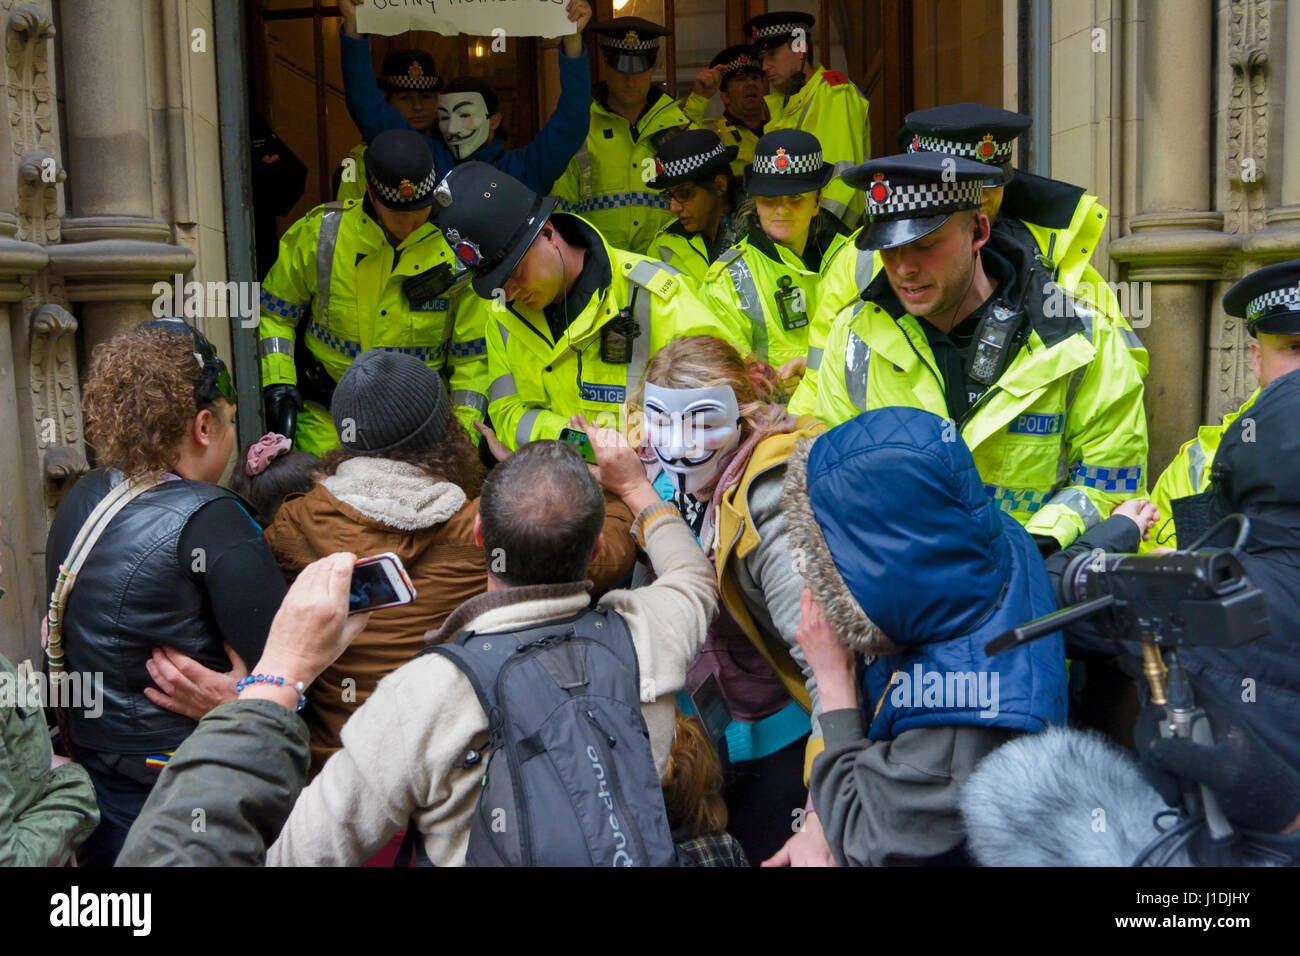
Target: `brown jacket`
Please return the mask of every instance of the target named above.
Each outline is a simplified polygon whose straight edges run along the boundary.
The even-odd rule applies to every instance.
[[[313,776],[340,746],[340,731],[350,716],[370,696],[380,679],[413,658],[425,647],[425,631],[437,629],[460,604],[486,589],[487,559],[472,535],[479,500],[468,501],[459,486],[433,481],[415,466],[380,458],[355,458],[344,462],[337,471],[306,494],[286,501],[264,534],[281,567],[291,579],[308,564],[328,554],[346,550],[363,557],[390,551],[401,558],[417,594],[413,603],[374,611],[366,629],[309,688],[309,706],[303,714],[309,727]],[[621,502],[606,497],[605,548],[590,570],[598,594],[618,583],[631,569],[636,547],[629,534],[633,515]]]

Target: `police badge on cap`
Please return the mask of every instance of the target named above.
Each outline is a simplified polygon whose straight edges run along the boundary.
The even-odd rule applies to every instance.
[[[415,211],[433,204],[436,175],[432,153],[424,136],[409,129],[386,131],[376,136],[367,149],[365,156],[366,179],[375,200],[386,207],[399,211]]]
[[[603,55],[608,66],[618,72],[627,73],[641,73],[653,68],[656,62],[661,38],[670,32],[661,26],[639,17],[619,17],[592,27]]]
[[[800,130],[784,129],[763,135],[756,145],[752,164],[746,167],[744,174],[744,188],[751,196],[780,196],[812,192],[822,189],[834,177],[834,165],[824,161],[820,143],[813,134]]]
[[[773,48],[793,41],[798,35],[806,39],[810,38],[815,19],[811,14],[795,11],[776,11],[753,17],[744,23],[744,33],[750,44],[757,51]]]
[[[868,222],[861,228],[856,243],[861,250],[882,250],[907,244],[940,228],[954,212],[980,208],[983,196],[983,181],[997,172],[995,168],[967,159],[931,152],[917,152],[875,159],[846,170],[841,177],[849,186],[866,191]]]
[[[437,91],[442,85],[432,55],[422,50],[399,50],[388,53],[384,58],[378,80],[379,87],[386,92],[410,90]]]
[[[1033,124],[1029,116],[977,103],[960,103],[911,112],[906,118],[906,128],[911,134],[908,152],[927,151],[965,158],[1001,167],[1000,173],[985,184],[989,186],[1005,185],[1014,176],[1011,161],[1015,140]]]

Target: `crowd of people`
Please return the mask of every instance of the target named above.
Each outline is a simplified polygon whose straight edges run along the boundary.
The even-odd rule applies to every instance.
[[[95,350],[82,405],[98,465],[61,502],[46,543],[48,675],[100,675],[103,713],[57,707],[60,754],[51,753],[40,707],[6,710],[0,782],[0,861],[44,864],[209,864],[940,865],[1071,862],[1063,805],[1111,779],[1133,798],[1088,862],[1126,863],[1156,834],[1152,813],[1193,813],[1188,786],[1210,786],[1234,832],[1235,860],[1300,861],[1300,604],[1300,260],[1259,268],[1231,288],[1222,306],[1248,324],[1257,391],[1220,425],[1203,427],[1161,476],[1147,473],[1146,350],[1090,260],[1107,213],[1085,189],[1014,170],[1012,148],[1031,118],[975,103],[912,112],[895,154],[870,158],[866,100],[847,78],[815,61],[808,14],[771,11],[746,23],[746,43],[721,50],[680,104],[652,80],[664,27],[628,16],[593,25],[587,0],[566,5],[576,31],[560,43],[561,100],[533,142],[506,149],[497,92],[470,76],[443,81],[427,52],[390,53],[375,77],[353,0],[339,2],[346,103],[364,140],[339,166],[337,196],[289,227],[263,284],[259,359],[267,435],[235,450],[236,395],[226,363],[196,327],[167,318],[119,334]],[[1233,550],[1268,603],[1269,633],[1248,645],[1179,648],[1179,659],[1214,726],[1214,743],[1168,736],[1161,682],[1135,647],[1064,631],[990,655],[990,641],[1069,602],[1065,567],[1079,555],[1171,552],[1234,513],[1250,519]],[[353,608],[356,560],[388,555],[411,592],[392,607]],[[1058,754],[1086,746],[1108,771],[1076,770]],[[608,81],[592,87],[583,32],[603,54]]]

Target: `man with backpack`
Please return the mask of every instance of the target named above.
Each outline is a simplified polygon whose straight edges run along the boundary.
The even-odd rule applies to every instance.
[[[556,441],[533,442],[496,467],[484,486],[476,532],[488,557],[488,592],[462,604],[430,642],[455,641],[464,666],[437,652],[424,653],[388,676],[342,730],[343,748],[288,809],[307,774],[307,735],[303,723],[285,709],[304,702],[304,688],[342,650],[364,621],[346,618],[346,591],[323,587],[351,555],[322,559],[291,590],[255,671],[267,679],[248,683],[238,700],[219,705],[175,755],[155,787],[119,861],[122,865],[247,864],[260,862],[269,837],[280,834],[264,856],[271,865],[352,865],[368,859],[410,821],[420,836],[424,853],[436,865],[500,862],[546,865],[674,865],[676,860],[660,785],[675,732],[675,699],[718,606],[715,578],[707,559],[673,507],[659,499],[634,452],[617,432],[587,427],[604,487],[620,496],[637,517],[631,532],[660,576],[648,587],[610,592],[589,608],[587,560],[601,549],[604,496],[576,450]],[[500,682],[482,686],[484,661],[504,647],[510,651]],[[564,698],[534,732],[519,736],[543,696]],[[193,806],[204,807],[206,828],[199,834],[191,827]],[[473,681],[496,702],[490,723]],[[525,675],[533,683],[520,694],[509,683]],[[571,800],[564,784],[580,784]]]
[[[675,862],[659,785],[674,733],[674,694],[684,686],[686,669],[702,644],[718,600],[712,570],[683,521],[655,494],[634,451],[615,432],[590,428],[605,487],[620,496],[637,517],[632,532],[660,576],[647,588],[610,592],[590,611],[585,565],[601,546],[604,497],[576,451],[551,440],[531,443],[497,466],[485,482],[475,532],[486,551],[488,592],[464,603],[429,640],[437,646],[388,676],[342,730],[343,748],[299,798],[268,858],[271,865],[353,865],[371,857],[409,820],[434,865],[507,862],[528,864],[667,865]],[[545,699],[546,715],[527,713]],[[491,724],[481,700],[493,700]]]

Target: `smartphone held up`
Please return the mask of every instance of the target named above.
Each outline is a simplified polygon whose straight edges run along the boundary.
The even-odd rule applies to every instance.
[[[349,614],[357,613],[410,603],[417,594],[399,557],[390,551],[381,554],[357,560],[354,566],[349,592]]]

